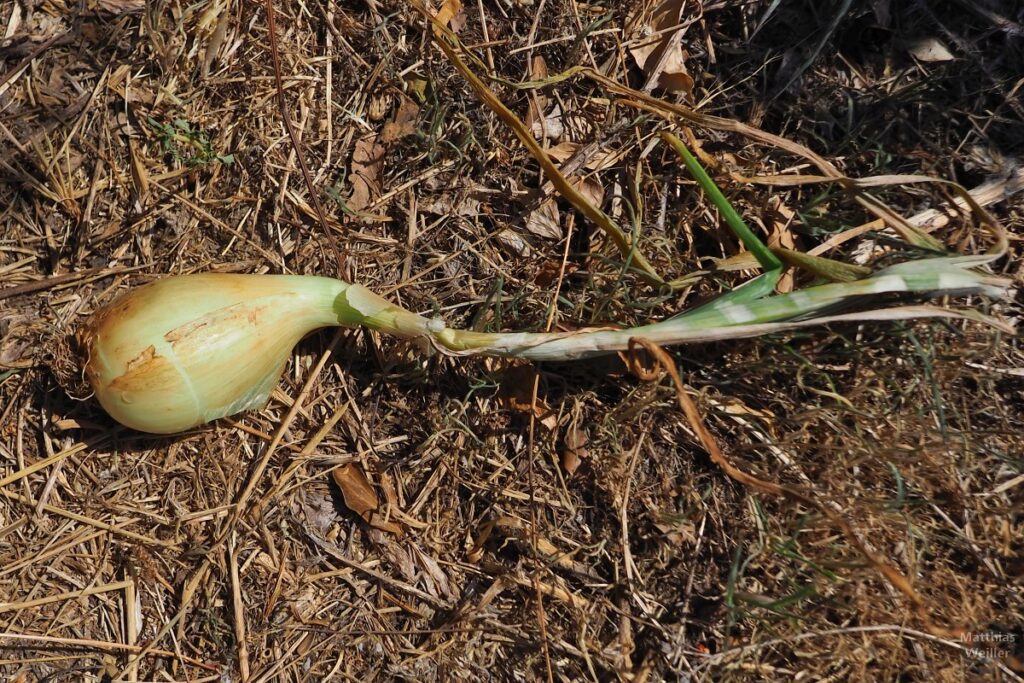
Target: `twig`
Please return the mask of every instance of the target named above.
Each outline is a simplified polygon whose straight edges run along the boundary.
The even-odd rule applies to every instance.
[[[247,682],[250,677],[250,667],[248,649],[246,638],[245,605],[242,597],[238,563],[238,551],[236,539],[232,537],[232,542],[228,544],[227,552],[230,574],[235,635],[238,651],[238,658],[240,678],[243,683]]]
[[[114,583],[90,587],[80,590],[76,590],[20,602],[8,602],[0,603],[0,612],[14,611],[33,608],[57,602],[80,598],[102,593],[122,590],[128,586],[129,581],[122,581]]]
[[[337,264],[339,277],[350,282],[352,278],[346,260],[338,248],[333,234],[329,228],[324,210],[303,153],[301,145],[287,109],[287,105],[284,94],[282,74],[276,33],[275,12],[272,0],[265,0],[269,40],[274,71],[274,80],[280,111],[312,202],[318,218],[330,245]]]
[[[68,284],[81,281],[85,282],[113,275],[117,275],[149,267],[150,263],[145,265],[126,268],[109,269],[100,267],[46,278],[10,287],[0,290],[0,300],[54,288],[60,288]]]
[[[0,641],[7,639],[28,642],[42,642],[67,647],[86,648],[110,651],[124,651],[132,653],[139,653],[144,652],[152,657],[177,658],[179,655],[171,651],[155,648],[90,639],[74,639],[43,635],[37,635],[7,632],[0,632]],[[220,667],[186,656],[180,656],[182,661],[209,671],[219,671]]]

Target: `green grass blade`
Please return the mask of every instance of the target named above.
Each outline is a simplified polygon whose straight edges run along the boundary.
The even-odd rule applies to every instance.
[[[663,131],[660,136],[673,147],[702,189],[716,206],[732,231],[754,255],[765,270],[781,272],[783,265],[779,258],[753,233],[690,151],[686,147],[678,137]]]

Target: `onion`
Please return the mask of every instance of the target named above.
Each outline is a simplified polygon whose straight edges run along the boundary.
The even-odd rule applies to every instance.
[[[396,307],[362,287],[323,277],[221,274],[201,274],[166,278],[136,289],[95,312],[76,336],[87,379],[102,407],[119,422],[137,430],[155,433],[174,433],[241,411],[263,406],[280,377],[289,354],[297,342],[309,332],[325,326],[362,324],[416,337],[437,324]]]
[[[840,320],[903,319],[925,317],[969,317],[998,326],[1007,326],[972,311],[957,313],[933,307],[880,308],[841,316],[826,316],[828,310],[890,292],[1003,294],[1010,282],[972,269],[999,256],[936,258],[895,265],[860,281],[828,284],[755,300],[728,295],[666,321],[629,329],[605,328],[553,333],[485,333],[453,329],[395,305],[359,285],[314,276],[203,274],[169,277],[138,288],[94,312],[76,336],[85,376],[103,408],[120,423],[141,431],[166,434],[182,431],[235,413],[265,405],[295,344],[310,331],[327,326],[363,326],[408,338],[424,338],[445,353],[519,357],[535,360],[566,360],[610,353],[627,348],[631,338],[641,336],[661,345],[748,337]]]

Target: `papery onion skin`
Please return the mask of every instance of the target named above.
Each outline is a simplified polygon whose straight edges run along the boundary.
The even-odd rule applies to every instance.
[[[218,418],[264,405],[279,379],[291,350],[304,335],[323,326],[361,323],[361,314],[354,310],[347,317],[343,298],[349,286],[339,281],[320,277],[223,274],[200,274],[167,278],[138,288],[94,313],[77,335],[86,377],[103,408],[120,423],[141,431],[164,434],[182,431]]]

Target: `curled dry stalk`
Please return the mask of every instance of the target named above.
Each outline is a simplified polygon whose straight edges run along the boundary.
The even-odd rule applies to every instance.
[[[768,494],[787,498],[817,511],[839,530],[851,545],[898,591],[906,598],[928,632],[937,637],[961,639],[966,633],[962,627],[946,628],[935,623],[927,603],[914,588],[910,580],[882,556],[867,545],[852,524],[829,504],[820,492],[762,479],[735,466],[722,451],[717,442],[706,426],[698,408],[689,394],[672,357],[661,347],[649,339],[635,337],[630,340],[628,352],[624,357],[630,370],[643,381],[657,382],[667,373],[673,384],[678,405],[694,432],[714,463],[730,478],[746,487]],[[644,367],[640,350],[646,352],[655,362],[654,367]]]

